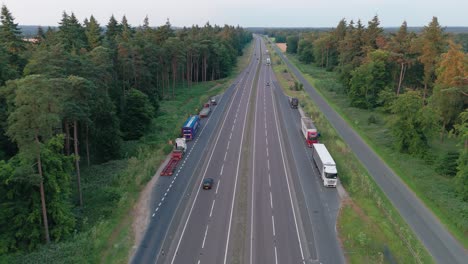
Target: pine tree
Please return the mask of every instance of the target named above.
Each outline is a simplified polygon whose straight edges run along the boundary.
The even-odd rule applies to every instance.
[[[85,25],[85,32],[87,39],[87,44],[90,50],[91,50],[101,45],[101,39],[102,39],[100,26],[92,14],[89,20]]]
[[[6,77],[11,79],[16,78],[20,76],[22,71],[25,64],[25,60],[21,57],[24,50],[25,52],[25,44],[22,39],[22,35],[21,31],[18,26],[18,24],[14,22],[14,18],[6,6],[2,5],[0,17],[1,22],[0,29],[0,46],[6,51],[8,64],[12,71],[10,71]]]

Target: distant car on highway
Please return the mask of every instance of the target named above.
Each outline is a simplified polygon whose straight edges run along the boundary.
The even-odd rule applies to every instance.
[[[212,188],[214,184],[214,179],[210,178],[205,178],[203,181],[202,187],[204,188],[202,189],[209,190],[207,189],[212,189]]]
[[[266,82],[266,86],[270,86],[270,83],[268,82]]]

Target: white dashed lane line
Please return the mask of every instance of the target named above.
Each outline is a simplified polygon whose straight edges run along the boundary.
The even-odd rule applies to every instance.
[[[223,174],[224,164],[223,164],[221,168],[220,175],[222,175]]]
[[[276,236],[275,227],[275,222],[273,214],[272,217],[272,222],[273,236]]]
[[[212,207],[211,208],[209,217],[212,217],[212,214],[215,203],[216,200],[213,200]]]
[[[202,247],[203,249],[205,244],[207,233],[209,226],[207,225],[204,237],[202,245]]]
[[[216,190],[215,193],[216,195],[218,193],[218,189],[220,185],[221,181],[220,179],[217,184]]]

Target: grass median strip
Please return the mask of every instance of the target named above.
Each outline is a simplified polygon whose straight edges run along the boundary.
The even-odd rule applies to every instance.
[[[296,80],[295,76],[291,75],[286,65],[276,53],[272,52],[272,59],[274,72],[284,91],[288,96],[297,97],[303,110],[314,120],[322,135],[321,142],[327,145],[337,164],[341,182],[350,195],[350,199],[344,201],[339,217],[337,227],[346,258],[350,263],[383,263],[387,262],[408,263],[433,263],[432,258],[385,196],[346,144],[314,104],[308,94],[301,89],[296,89],[294,84]],[[274,51],[273,47],[269,48]]]

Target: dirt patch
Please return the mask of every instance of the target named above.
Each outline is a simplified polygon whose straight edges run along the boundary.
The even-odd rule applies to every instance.
[[[161,171],[170,159],[170,155],[168,155],[165,161],[161,165],[154,176],[152,178],[147,184],[141,193],[138,199],[133,208],[132,213],[133,220],[132,227],[134,238],[135,243],[131,251],[130,257],[129,259],[131,260],[136,252],[136,248],[137,249],[142,240],[150,220],[150,216],[151,208],[150,209],[151,195],[152,191],[156,183],[160,176]]]
[[[276,43],[277,46],[283,53],[286,52],[287,44],[285,43]]]

